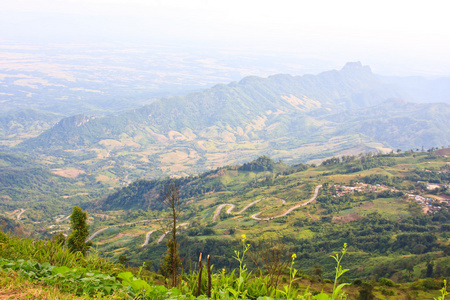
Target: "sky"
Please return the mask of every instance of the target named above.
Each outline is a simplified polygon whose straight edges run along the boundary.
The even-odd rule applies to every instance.
[[[371,66],[374,71],[386,75],[450,75],[450,23],[446,1],[382,0],[373,1],[335,0],[288,0],[238,0],[216,1],[200,0],[2,0],[0,4],[0,40],[13,40],[35,42],[100,42],[154,44],[166,44],[182,49],[215,47],[245,53],[271,52],[277,55],[292,55],[329,61],[336,65],[343,65],[347,61],[359,61]]]

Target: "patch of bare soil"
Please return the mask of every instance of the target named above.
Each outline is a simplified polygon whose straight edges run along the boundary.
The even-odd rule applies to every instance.
[[[337,217],[338,216],[333,217],[333,219],[332,221],[336,223],[347,223],[363,219],[363,215],[362,217],[359,213],[351,213],[346,215],[345,215]]]
[[[446,148],[444,149],[440,149],[435,151],[434,154],[438,155],[442,155],[442,156],[446,155],[450,155],[450,148]]]
[[[86,172],[82,171],[84,170],[76,169],[52,169],[52,173],[63,177],[66,177],[74,179],[75,178],[79,175]]]
[[[135,237],[139,235],[137,234],[121,233],[118,234],[112,238],[114,239],[118,239],[122,237]]]
[[[316,221],[320,218],[316,216],[316,217],[311,215],[308,210],[307,214],[311,219],[312,221]]]
[[[17,298],[18,294],[15,292],[4,292],[6,293],[0,292],[0,300],[7,299],[19,299]]]
[[[360,206],[360,208],[365,209],[369,209],[374,207],[374,204],[371,202],[367,202],[363,204]]]
[[[93,213],[90,214],[93,216],[98,217],[104,219],[109,219],[112,217],[105,214]]]

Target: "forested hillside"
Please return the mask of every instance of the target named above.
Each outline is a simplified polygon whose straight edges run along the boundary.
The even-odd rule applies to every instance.
[[[417,104],[409,102],[400,89],[392,84],[387,84],[372,72],[370,68],[359,63],[348,63],[339,71],[334,70],[314,75],[295,76],[279,74],[263,78],[252,76],[226,85],[220,84],[208,89],[181,96],[163,98],[142,107],[107,116],[88,116],[80,114],[65,118],[36,137],[27,138],[19,134],[9,151],[32,154],[56,164],[63,169],[76,169],[96,177],[103,185],[116,187],[140,178],[151,179],[174,175],[184,177],[227,165],[242,164],[264,155],[293,164],[298,163],[316,163],[333,156],[351,155],[371,151],[410,150],[424,147],[447,146],[450,142],[449,105],[442,103]],[[12,132],[12,127],[5,127],[8,132]]]
[[[345,243],[349,244],[351,261],[348,276],[352,278],[376,278],[385,277],[400,281],[408,281],[415,277],[424,277],[428,263],[433,262],[433,275],[450,276],[449,245],[450,214],[449,209],[450,162],[447,157],[433,155],[432,151],[408,153],[347,156],[325,160],[320,166],[302,165],[289,166],[263,157],[240,166],[227,166],[196,176],[182,178],[149,181],[139,180],[99,201],[94,209],[116,216],[122,215],[123,222],[143,221],[132,225],[116,227],[110,223],[101,223],[109,226],[92,240],[113,258],[121,253],[130,258],[130,263],[147,260],[157,262],[164,251],[165,245],[160,240],[160,224],[151,220],[165,215],[160,196],[160,190],[170,182],[175,182],[179,187],[182,201],[180,223],[187,224],[181,229],[180,251],[188,262],[201,252],[214,255],[217,267],[236,267],[236,261],[232,259],[232,250],[237,246],[233,237],[246,234],[252,247],[257,248],[259,243],[271,241],[283,246],[285,252],[296,253],[301,260],[301,269],[310,275],[314,266],[320,264],[325,277],[329,276],[333,266],[323,255]],[[142,246],[147,231],[151,232],[147,242]],[[318,191],[317,197],[313,196],[314,190]],[[103,229],[99,223],[95,228]]]
[[[191,270],[200,253],[211,256],[214,266],[230,271],[239,267],[239,263],[234,257],[234,250],[240,247],[240,237],[245,236],[249,247],[247,267],[256,272],[262,265],[273,263],[263,259],[269,253],[276,255],[280,262],[289,262],[291,255],[296,254],[295,266],[301,277],[310,282],[320,282],[334,275],[334,261],[329,259],[328,254],[348,244],[345,281],[370,280],[382,281],[387,278],[395,283],[411,282],[418,278],[443,277],[450,276],[449,244],[450,214],[449,207],[450,163],[446,149],[432,149],[425,151],[400,151],[387,154],[377,153],[363,153],[326,159],[320,165],[310,164],[288,165],[265,156],[241,165],[226,166],[194,176],[153,180],[140,179],[92,202],[70,197],[53,200],[51,208],[43,209],[44,202],[34,202],[31,195],[19,206],[7,196],[2,196],[4,214],[2,218],[3,229],[13,233],[46,237],[69,233],[69,203],[80,203],[87,209],[90,234],[88,239],[102,256],[114,261],[126,261],[129,266],[140,266],[144,262],[149,265],[148,270],[164,273],[161,269],[161,259],[167,249],[168,212],[162,202],[161,191],[169,184],[175,184],[179,189],[180,200],[178,226],[179,248],[184,270]],[[78,194],[82,191],[79,181],[54,175],[42,169],[29,170],[26,174],[16,173],[18,182],[37,189],[49,189],[61,194],[78,186]],[[4,165],[16,162],[25,169],[31,159],[5,154],[2,160]],[[425,289],[421,284],[432,284],[431,281],[415,281],[416,289]],[[9,175],[2,178],[2,185],[8,186]],[[438,289],[434,282],[428,289]]]

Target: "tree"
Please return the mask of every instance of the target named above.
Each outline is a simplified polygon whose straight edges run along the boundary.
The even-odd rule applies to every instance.
[[[127,262],[130,260],[124,255],[120,255],[118,259],[119,263],[123,265],[125,267]]]
[[[93,243],[89,242],[85,242],[89,234],[89,226],[87,223],[87,212],[83,211],[80,207],[75,206],[72,213],[70,217],[70,226],[73,232],[69,235],[68,242],[68,247],[71,252],[81,252],[85,256],[87,251]]]
[[[53,236],[51,240],[55,243],[59,245],[64,245],[66,241],[65,237],[60,231],[59,233]]]
[[[179,189],[177,185],[173,182],[164,187],[161,193],[161,202],[169,211],[171,223],[170,233],[169,238],[167,242],[167,250],[166,255],[161,263],[161,267],[162,271],[166,274],[171,274],[172,278],[172,285],[173,287],[177,286],[177,270],[181,264],[181,259],[180,259],[178,250],[179,246],[177,239],[177,221],[180,213],[179,206],[180,206]]]
[[[152,267],[154,263],[153,262],[152,260],[147,260],[149,261],[144,262],[143,268],[148,271],[150,272],[152,271]]]
[[[373,294],[373,285],[368,282],[363,282],[360,287],[359,291],[358,300],[371,300],[375,298]]]
[[[431,278],[432,277],[434,273],[433,270],[434,264],[430,259],[427,263],[426,276],[427,278]]]
[[[314,265],[311,269],[311,274],[316,277],[319,281],[322,280],[322,273],[323,275],[322,266],[320,265]]]

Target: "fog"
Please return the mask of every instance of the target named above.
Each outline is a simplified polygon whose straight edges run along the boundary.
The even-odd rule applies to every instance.
[[[262,75],[272,71],[276,73],[289,71],[298,74],[323,71],[332,68],[339,68],[348,61],[360,61],[371,66],[374,72],[386,75],[415,75],[438,76],[450,74],[450,19],[446,16],[445,1],[430,1],[426,3],[414,1],[313,1],[216,1],[196,0],[192,1],[118,0],[3,0],[0,16],[0,37],[3,47],[15,43],[28,43],[49,46],[56,43],[92,45],[129,46],[136,48],[148,46],[162,46],[186,53],[205,50],[206,59],[209,51],[235,57],[239,60],[248,55],[257,61],[262,60],[277,67],[258,70],[258,65],[254,64],[255,72]]]

